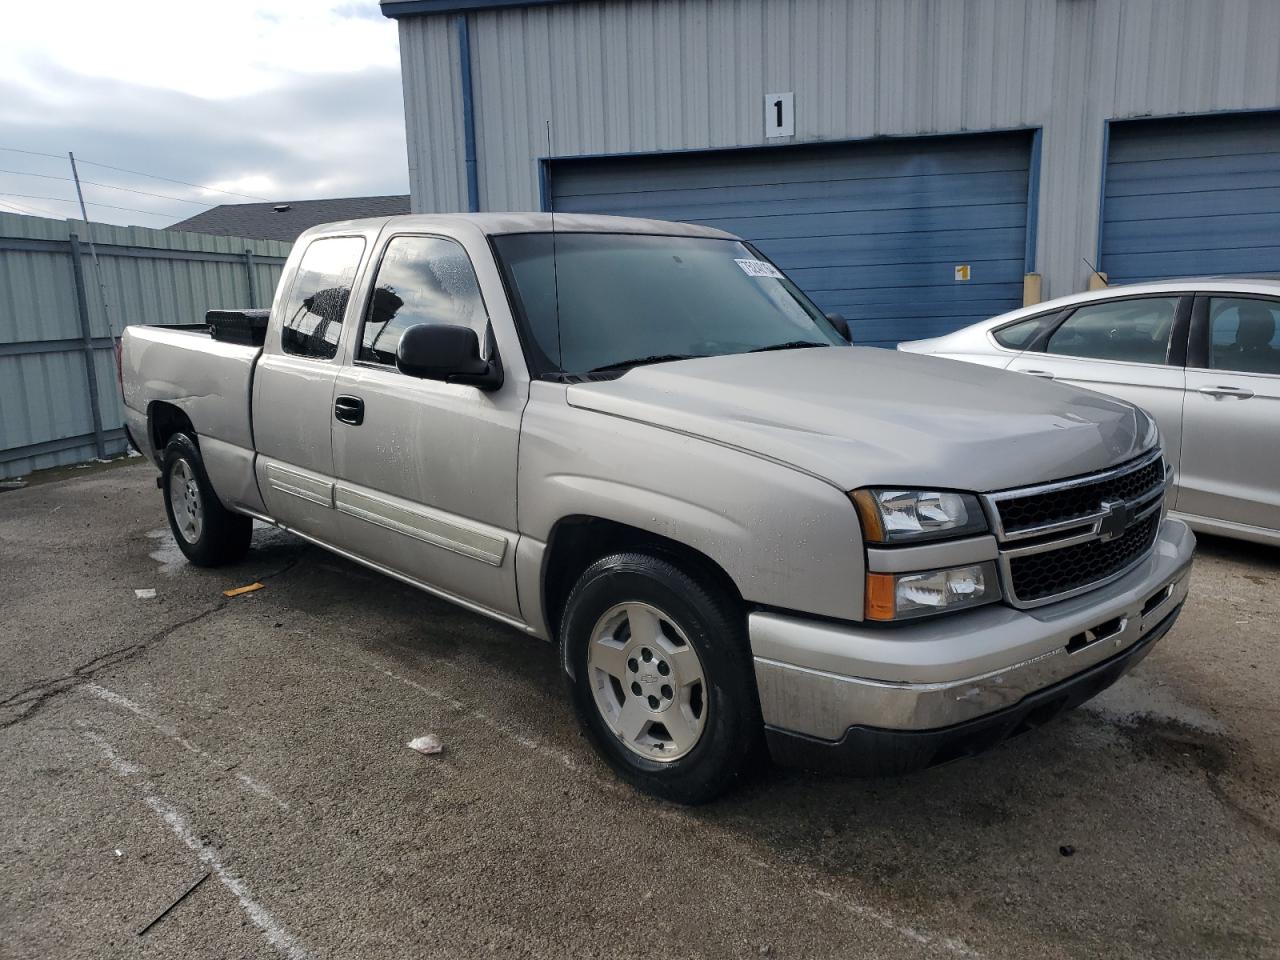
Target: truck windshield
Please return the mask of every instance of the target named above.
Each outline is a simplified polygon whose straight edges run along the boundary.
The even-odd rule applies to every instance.
[[[620,372],[644,363],[763,350],[844,345],[844,340],[809,299],[771,264],[741,242],[722,239],[625,234],[557,233],[553,243],[551,233],[495,235],[492,242],[513,296],[532,375]]]

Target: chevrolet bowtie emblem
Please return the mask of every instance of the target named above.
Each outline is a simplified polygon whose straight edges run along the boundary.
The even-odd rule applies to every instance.
[[[1108,541],[1120,536],[1126,531],[1131,519],[1131,511],[1127,502],[1120,500],[1104,501],[1101,506],[1103,515],[1098,522],[1097,529],[1101,540]]]

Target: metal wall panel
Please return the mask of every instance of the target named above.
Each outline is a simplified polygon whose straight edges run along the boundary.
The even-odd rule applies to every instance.
[[[458,212],[466,209],[466,188],[459,53],[453,19],[448,17],[414,17],[399,21],[399,29],[408,147],[408,170],[411,187],[411,209],[415,212]]]
[[[1030,133],[937,137],[770,150],[734,150],[698,155],[683,154],[554,162],[549,171],[556,210],[693,221],[728,231],[750,240],[788,273],[825,311],[841,313],[851,321],[858,344],[892,346],[901,340],[936,336],[1020,306],[1025,262]],[[958,281],[955,269],[962,264],[970,273]]]
[[[203,322],[205,311],[215,306],[268,306],[290,245],[285,243],[0,214],[0,477],[20,476],[32,470],[89,460],[96,452],[89,382],[70,243],[72,233],[79,235],[96,395],[108,453],[117,455],[126,446],[121,430],[123,414],[111,341],[127,323],[182,324]],[[107,306],[106,310],[87,242],[91,232],[97,248]],[[253,253],[255,298],[250,296],[248,249]]]
[[[538,158],[765,145],[762,112],[766,92],[795,92],[797,142],[1041,127],[1043,132],[1037,250],[1047,296],[1083,289],[1096,248],[1105,120],[1280,106],[1280,4],[1273,0],[585,0],[575,3],[469,13],[482,209],[538,209],[540,194]],[[462,126],[451,16],[419,16],[400,20],[413,201],[418,211],[463,209]],[[546,146],[546,119],[553,122],[551,149]]]
[[[1134,121],[1114,125],[1110,133],[1099,268],[1115,283],[1193,275],[1280,273],[1280,113],[1202,117],[1192,121]]]

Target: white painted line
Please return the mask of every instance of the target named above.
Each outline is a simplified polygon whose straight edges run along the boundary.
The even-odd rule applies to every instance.
[[[291,960],[309,960],[309,955],[296,939],[268,909],[252,897],[246,884],[223,864],[216,851],[204,845],[178,810],[155,793],[150,783],[144,782],[141,787],[142,799],[183,843],[196,854],[202,862],[232,894],[251,921],[261,930],[267,942],[281,954]],[[123,758],[106,739],[91,731],[86,731],[85,736],[97,745],[115,772],[122,777],[131,778],[142,771],[142,767]]]
[[[526,748],[559,761],[570,770],[587,775],[604,791],[617,794],[630,792],[620,782],[599,777],[579,763],[576,758],[517,732],[508,725],[481,711],[473,709],[454,697],[381,667],[383,674],[424,694],[478,721]],[[811,880],[801,880],[810,891],[859,918],[876,924],[914,943],[940,949],[949,954],[969,960],[983,960],[983,956],[959,939],[926,933],[911,925],[899,922],[890,914],[826,890]],[[694,819],[682,810],[653,800],[653,807],[647,813],[688,826],[696,827],[700,832],[738,850],[747,862],[774,874],[788,872],[782,865],[765,861],[753,855],[749,846],[731,833]]]
[[[141,767],[126,760],[118,755],[107,741],[95,732],[85,730],[82,735],[97,745],[115,772],[122,777],[129,777],[141,772]]]
[[[232,894],[253,923],[262,931],[267,942],[283,955],[293,960],[306,960],[310,956],[298,943],[295,938],[274,916],[271,912],[252,897],[246,885],[223,864],[215,851],[203,845],[177,810],[154,794],[145,793],[143,799],[163,820],[166,824],[200,859]]]
[[[523,734],[506,724],[479,710],[473,709],[464,703],[449,695],[397,674],[384,668],[380,671],[388,677],[408,686],[464,714],[514,741],[524,748],[534,751],[555,760],[574,772],[581,772],[583,768],[577,759],[570,754],[557,750]]]
[[[180,734],[178,729],[150,710],[119,693],[92,682],[81,684],[80,689],[139,717],[145,720],[158,732],[177,743],[182,748],[214,766],[225,768],[226,764]],[[235,777],[238,782],[255,795],[272,803],[284,811],[290,811],[290,806],[267,785],[242,772],[237,772]]]
[[[280,799],[270,787],[245,773],[236,771],[236,779],[248,789],[259,796],[273,803],[283,810],[287,811],[291,808],[284,800]]]

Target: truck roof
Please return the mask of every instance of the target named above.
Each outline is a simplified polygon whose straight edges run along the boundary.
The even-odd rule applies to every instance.
[[[487,213],[414,214],[343,221],[318,225],[305,231],[298,239],[340,232],[347,229],[375,227],[393,223],[397,229],[425,229],[471,225],[490,235],[550,232],[553,224],[551,212],[494,212]],[[626,233],[737,239],[734,235],[717,229],[693,224],[660,220],[576,213],[557,213],[553,214],[556,232]]]

